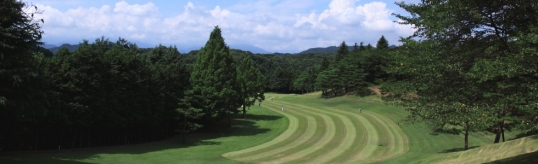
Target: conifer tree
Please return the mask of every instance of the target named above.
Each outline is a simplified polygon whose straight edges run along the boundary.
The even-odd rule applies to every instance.
[[[388,49],[389,45],[388,42],[383,35],[382,36],[378,41],[376,47],[378,49]]]
[[[210,37],[203,48],[199,51],[197,59],[191,74],[190,80],[192,85],[191,100],[192,100],[191,105],[195,108],[201,109],[204,114],[203,118],[214,121],[218,118],[222,118],[228,116],[229,124],[231,125],[229,117],[230,112],[238,113],[237,109],[239,106],[236,86],[237,76],[236,67],[233,59],[229,52],[229,48],[225,43],[224,39],[221,34],[221,30],[217,25],[210,35]]]
[[[364,42],[360,42],[359,49],[359,51],[363,51],[367,49],[366,48],[363,43]]]
[[[346,56],[349,54],[349,50],[347,45],[346,44],[344,40],[340,45],[337,51],[337,52],[334,63],[338,63],[341,60]]]
[[[244,57],[241,64],[237,70],[238,74],[237,77],[237,82],[239,86],[239,92],[242,108],[243,118],[246,118],[246,108],[253,105],[257,100],[260,104],[265,98],[264,95],[264,91],[265,85],[263,76],[258,69],[254,65],[250,55]]]

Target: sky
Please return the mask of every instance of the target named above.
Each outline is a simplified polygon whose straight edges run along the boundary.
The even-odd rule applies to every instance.
[[[204,45],[215,26],[220,26],[227,45],[249,45],[261,48],[269,52],[296,53],[314,47],[338,46],[343,40],[349,45],[362,42],[375,46],[379,38],[384,35],[391,45],[400,45],[399,38],[413,35],[414,29],[410,26],[393,23],[400,20],[390,14],[395,13],[408,15],[406,11],[393,4],[402,0],[220,0],[103,0],[22,0],[37,6],[42,13],[37,15],[38,19],[43,18],[45,22],[42,26],[44,33],[42,40],[47,44],[60,45],[64,43],[76,44],[85,40],[92,42],[97,38],[103,36],[114,42],[120,37],[137,44],[141,47],[153,47],[159,44],[167,46],[174,45],[181,49],[197,49]],[[417,3],[421,0],[406,0],[405,3]]]

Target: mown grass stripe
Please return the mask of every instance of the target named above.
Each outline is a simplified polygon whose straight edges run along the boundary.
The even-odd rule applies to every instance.
[[[260,150],[252,152],[247,152],[242,154],[243,158],[233,158],[231,159],[242,161],[260,161],[260,159],[276,155],[287,150],[295,147],[305,142],[310,139],[313,135],[315,131],[317,125],[315,119],[311,116],[307,115],[303,115],[304,119],[299,118],[299,127],[305,127],[303,128],[299,128],[295,133],[290,136],[286,138],[282,138],[282,142],[277,143]],[[270,109],[277,112],[283,112],[275,109],[275,105],[272,105]],[[301,117],[301,114],[286,110],[284,112],[288,112],[295,113],[296,116]],[[295,114],[290,114],[293,115]]]
[[[367,134],[366,142],[364,143],[364,147],[361,149],[357,151],[352,152],[348,152],[348,154],[342,155],[329,162],[341,162],[343,163],[349,161],[349,158],[354,158],[355,160],[366,159],[374,154],[374,152],[378,149],[379,137],[379,133],[372,122],[371,123],[370,118],[363,116],[365,115],[350,112],[330,107],[325,108],[332,109],[336,112],[356,117],[364,126],[366,130]]]
[[[337,140],[338,142],[335,147],[330,148],[327,152],[319,155],[312,159],[311,162],[320,163],[325,163],[338,156],[345,153],[349,149],[356,138],[356,129],[350,119],[343,115],[337,115],[343,123],[343,128],[340,133],[336,133],[338,134],[336,135],[341,134],[344,138],[340,140]],[[299,106],[304,108],[308,108],[311,110],[315,110],[318,112],[328,114],[334,114],[334,113],[306,106],[286,103],[288,104],[286,105],[295,106]]]
[[[237,151],[231,152],[226,153],[221,156],[235,160],[240,159],[245,157],[245,155],[247,159],[251,153],[255,154],[257,152],[261,152],[265,149],[267,149],[280,143],[290,138],[294,135],[295,135],[299,134],[297,133],[299,126],[299,124],[304,123],[299,121],[300,120],[299,118],[305,118],[301,116],[297,117],[296,117],[290,114],[276,110],[271,110],[273,111],[280,114],[285,116],[289,121],[289,125],[287,129],[280,135],[274,139],[270,141],[260,145],[245,149]]]
[[[282,153],[287,154],[283,157],[280,157],[266,162],[270,163],[282,163],[289,162],[296,159],[301,159],[315,151],[319,150],[328,144],[330,140],[334,137],[335,133],[335,129],[334,120],[328,116],[314,113],[310,113],[316,115],[318,126],[315,133],[313,138],[307,142],[301,145]],[[304,109],[299,108],[292,106],[290,107],[294,107],[292,110],[300,111],[298,110],[304,111]]]

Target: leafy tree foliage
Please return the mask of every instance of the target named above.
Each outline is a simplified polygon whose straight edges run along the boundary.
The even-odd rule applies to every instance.
[[[411,16],[395,15],[404,21],[403,24],[412,24],[418,29],[413,36],[420,39],[402,38],[403,45],[394,55],[395,60],[388,71],[404,78],[383,88],[384,92],[392,96],[387,98],[407,107],[412,114],[410,120],[424,120],[430,124],[433,131],[439,132],[464,133],[465,150],[468,148],[468,132],[495,129],[497,135],[495,143],[506,127],[518,127],[522,129],[535,129],[536,125],[538,106],[536,107],[537,83],[536,65],[530,63],[537,63],[535,33],[538,20],[537,3],[533,1],[474,1],[461,0],[457,1],[423,1],[418,4],[412,4],[398,3],[399,6],[410,12]]]
[[[0,47],[0,126],[0,149],[13,149],[19,147],[25,147],[28,149],[37,149],[36,139],[39,134],[38,127],[40,123],[36,121],[46,116],[50,107],[46,99],[47,91],[46,79],[41,70],[45,59],[42,53],[33,53],[41,43],[40,40],[43,33],[40,24],[44,20],[34,20],[33,15],[39,13],[32,13],[26,12],[28,7],[34,8],[37,12],[37,6],[26,6],[23,2],[12,0],[4,0],[0,6]],[[24,140],[28,141],[23,145],[17,145]]]
[[[260,72],[254,65],[251,56],[245,56],[242,61],[237,70],[238,76],[237,82],[239,86],[238,91],[242,106],[243,118],[247,117],[246,116],[246,108],[252,106],[257,100],[260,104],[265,98],[264,94],[265,84],[264,77]]]

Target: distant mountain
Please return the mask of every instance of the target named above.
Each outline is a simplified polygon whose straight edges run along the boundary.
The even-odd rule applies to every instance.
[[[71,52],[72,52],[77,49],[78,49],[79,45],[78,44],[74,45],[69,44],[65,43],[66,44],[62,44],[62,45],[57,47],[47,48],[48,49],[54,53],[55,55],[56,53],[59,49],[63,47],[67,47],[67,49]]]
[[[254,54],[258,53],[261,54],[266,54],[271,53],[267,51],[258,47],[246,44],[233,44],[228,46],[232,49],[236,49],[244,51],[249,51]],[[196,50],[200,50],[205,45],[201,45],[199,46],[181,47],[178,48],[178,49],[182,54],[184,53],[188,53],[191,51]]]
[[[335,46],[328,46],[330,47],[323,48],[319,47],[315,48],[311,48],[301,52],[299,53],[336,53],[339,47]],[[353,46],[348,46],[348,48],[351,52],[353,50]],[[395,48],[398,46],[394,45],[390,45],[389,48]]]
[[[338,49],[338,47],[334,46],[328,46],[330,47],[323,48],[319,47],[315,48],[310,48],[304,51],[303,51],[299,53],[336,53]],[[351,51],[353,47],[349,47],[349,48]]]
[[[233,44],[229,46],[231,47],[230,48],[243,50],[244,51],[249,51],[255,54],[264,54],[271,53],[263,49],[252,45],[244,44]]]
[[[51,48],[58,47],[56,45],[52,44],[45,44],[44,43],[43,48],[49,49]]]
[[[237,49],[245,51],[249,51],[255,54],[257,53],[262,54],[267,54],[271,53],[258,47],[246,44],[236,44],[238,45],[233,44],[235,45],[230,45],[230,48],[235,49]],[[67,47],[70,52],[72,52],[77,49],[79,48],[78,44],[73,45],[65,43],[60,46],[48,45],[49,47],[44,47],[51,51],[55,54],[61,47]],[[182,48],[178,48],[179,52],[183,54],[189,53],[190,51],[197,50],[201,49],[204,46],[189,46],[191,47]],[[155,47],[148,45],[150,44],[147,44],[142,47],[140,46],[138,47],[143,48],[153,48]]]

